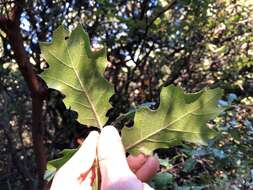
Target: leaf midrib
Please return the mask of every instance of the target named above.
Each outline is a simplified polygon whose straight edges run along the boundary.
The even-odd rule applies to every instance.
[[[96,121],[98,125],[99,128],[102,128],[102,124],[99,118],[99,116],[97,112],[96,111],[95,107],[92,102],[90,98],[86,88],[84,86],[81,80],[75,67],[73,63],[72,58],[70,55],[70,53],[68,47],[66,43],[66,41],[64,41],[64,42],[66,46],[67,52],[70,59],[71,64],[74,72],[82,89],[82,91],[86,97],[91,107],[91,109],[96,119]]]
[[[153,136],[162,131],[167,129],[168,128],[172,125],[179,121],[180,120],[185,117],[189,114],[191,114],[200,108],[200,106],[195,109],[189,112],[188,112],[180,117],[173,121],[167,125],[164,126],[166,127],[163,127],[157,130],[143,138],[141,138],[141,139],[137,141],[133,144],[125,148],[126,150],[126,151],[136,146],[147,139],[148,139]],[[216,95],[212,97],[207,101],[205,102],[207,103],[209,102],[217,96],[218,95]],[[165,118],[166,120],[166,117]]]

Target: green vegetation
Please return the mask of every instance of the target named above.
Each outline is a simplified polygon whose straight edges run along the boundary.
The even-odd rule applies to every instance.
[[[211,114],[205,119],[177,121],[167,129],[205,129],[198,137],[168,132],[169,140],[177,138],[176,142],[160,143],[148,148],[147,152],[153,151],[160,158],[161,170],[149,184],[159,189],[253,189],[253,127],[252,122],[253,62],[253,5],[251,0],[161,0],[122,1],[118,0],[105,1],[33,0],[0,0],[0,139],[1,159],[0,172],[0,189],[36,189],[41,186],[47,160],[54,160],[63,149],[77,148],[79,143],[90,131],[107,124],[114,124],[123,134],[140,129],[150,130],[148,123],[154,122],[152,129],[159,128],[164,125],[148,117],[163,117],[167,124],[173,123],[174,118],[173,111],[180,116],[205,99],[211,94],[216,95],[212,101],[202,106],[199,112]],[[82,98],[79,103],[87,105],[99,98],[97,94],[106,89],[108,94],[99,99],[101,108],[95,106],[92,113],[89,109],[83,111],[84,106],[76,106],[71,98],[80,98],[78,91],[70,92],[65,85],[57,83],[53,80],[46,79],[46,76],[63,77],[64,82],[75,81],[78,76],[93,78],[89,68],[95,65],[94,74],[99,77],[90,82],[102,88],[92,88],[91,101]],[[62,66],[55,64],[54,55],[64,58],[60,64],[71,64],[70,58],[78,60],[82,54],[89,56],[82,60],[80,71],[88,75],[73,74],[73,69],[66,74]],[[64,36],[57,40],[68,43],[69,47],[54,40],[53,31],[62,24],[69,30],[60,30]],[[71,41],[75,38],[91,45],[73,47]],[[95,118],[94,110],[99,111],[100,122],[90,122],[86,118]],[[204,145],[199,145],[199,139],[208,139],[216,135]],[[170,106],[174,108],[169,116],[162,116]],[[86,30],[91,40],[81,30],[74,30],[77,26]],[[107,48],[107,58],[104,49],[97,52],[103,45]],[[68,31],[77,31],[68,38]],[[143,123],[138,121],[143,117],[147,117]],[[223,89],[225,93],[222,97],[219,89]],[[84,34],[82,39],[77,33]],[[104,70],[105,81],[101,74]],[[134,136],[132,141],[139,141]],[[75,85],[79,90],[80,83]],[[218,107],[215,103],[219,98]],[[173,96],[173,102],[168,98]],[[95,62],[103,64],[89,64]],[[70,51],[69,57],[66,48]],[[128,142],[124,139],[126,147]],[[203,124],[209,121],[207,126]],[[221,114],[217,116],[221,109]]]

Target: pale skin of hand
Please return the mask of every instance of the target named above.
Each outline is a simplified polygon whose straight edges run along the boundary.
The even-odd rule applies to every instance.
[[[77,152],[69,161],[62,166],[56,174],[53,180],[52,185],[50,190],[90,190],[92,189],[90,185],[91,181],[92,172],[90,169],[93,165],[96,156],[98,157],[101,176],[101,190],[145,190],[152,189],[142,183],[143,182],[147,182],[155,175],[159,168],[159,161],[154,157],[141,154],[135,157],[130,155],[126,158],[124,149],[118,131],[112,126],[107,126],[102,129],[100,136],[98,132],[91,132]],[[80,180],[80,176],[85,173],[89,173],[84,180]]]

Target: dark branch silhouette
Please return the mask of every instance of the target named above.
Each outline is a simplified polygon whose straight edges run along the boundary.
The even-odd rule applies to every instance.
[[[29,57],[25,50],[21,33],[20,28],[20,16],[22,12],[23,8],[17,4],[16,4],[12,11],[3,16],[0,17],[0,27],[6,34],[13,51],[15,59],[30,91],[32,99],[32,134],[34,150],[37,168],[39,186],[42,190],[43,184],[43,177],[46,166],[47,161],[45,148],[43,142],[43,130],[41,120],[42,122],[42,109],[43,101],[47,95],[47,87],[45,83],[38,77],[33,69],[33,66],[29,62]]]

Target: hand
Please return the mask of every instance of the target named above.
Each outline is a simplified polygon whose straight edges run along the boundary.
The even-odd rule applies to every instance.
[[[149,157],[141,154],[136,157],[130,155],[126,160],[124,149],[119,135],[116,129],[112,126],[107,126],[102,129],[100,136],[98,132],[91,132],[75,155],[66,163],[62,166],[56,174],[52,183],[51,190],[92,190],[91,186],[94,180],[95,165],[96,156],[98,156],[100,170],[102,179],[101,186],[101,190],[145,190],[151,188],[142,182],[150,180],[159,168],[159,163],[157,159],[153,157]]]

